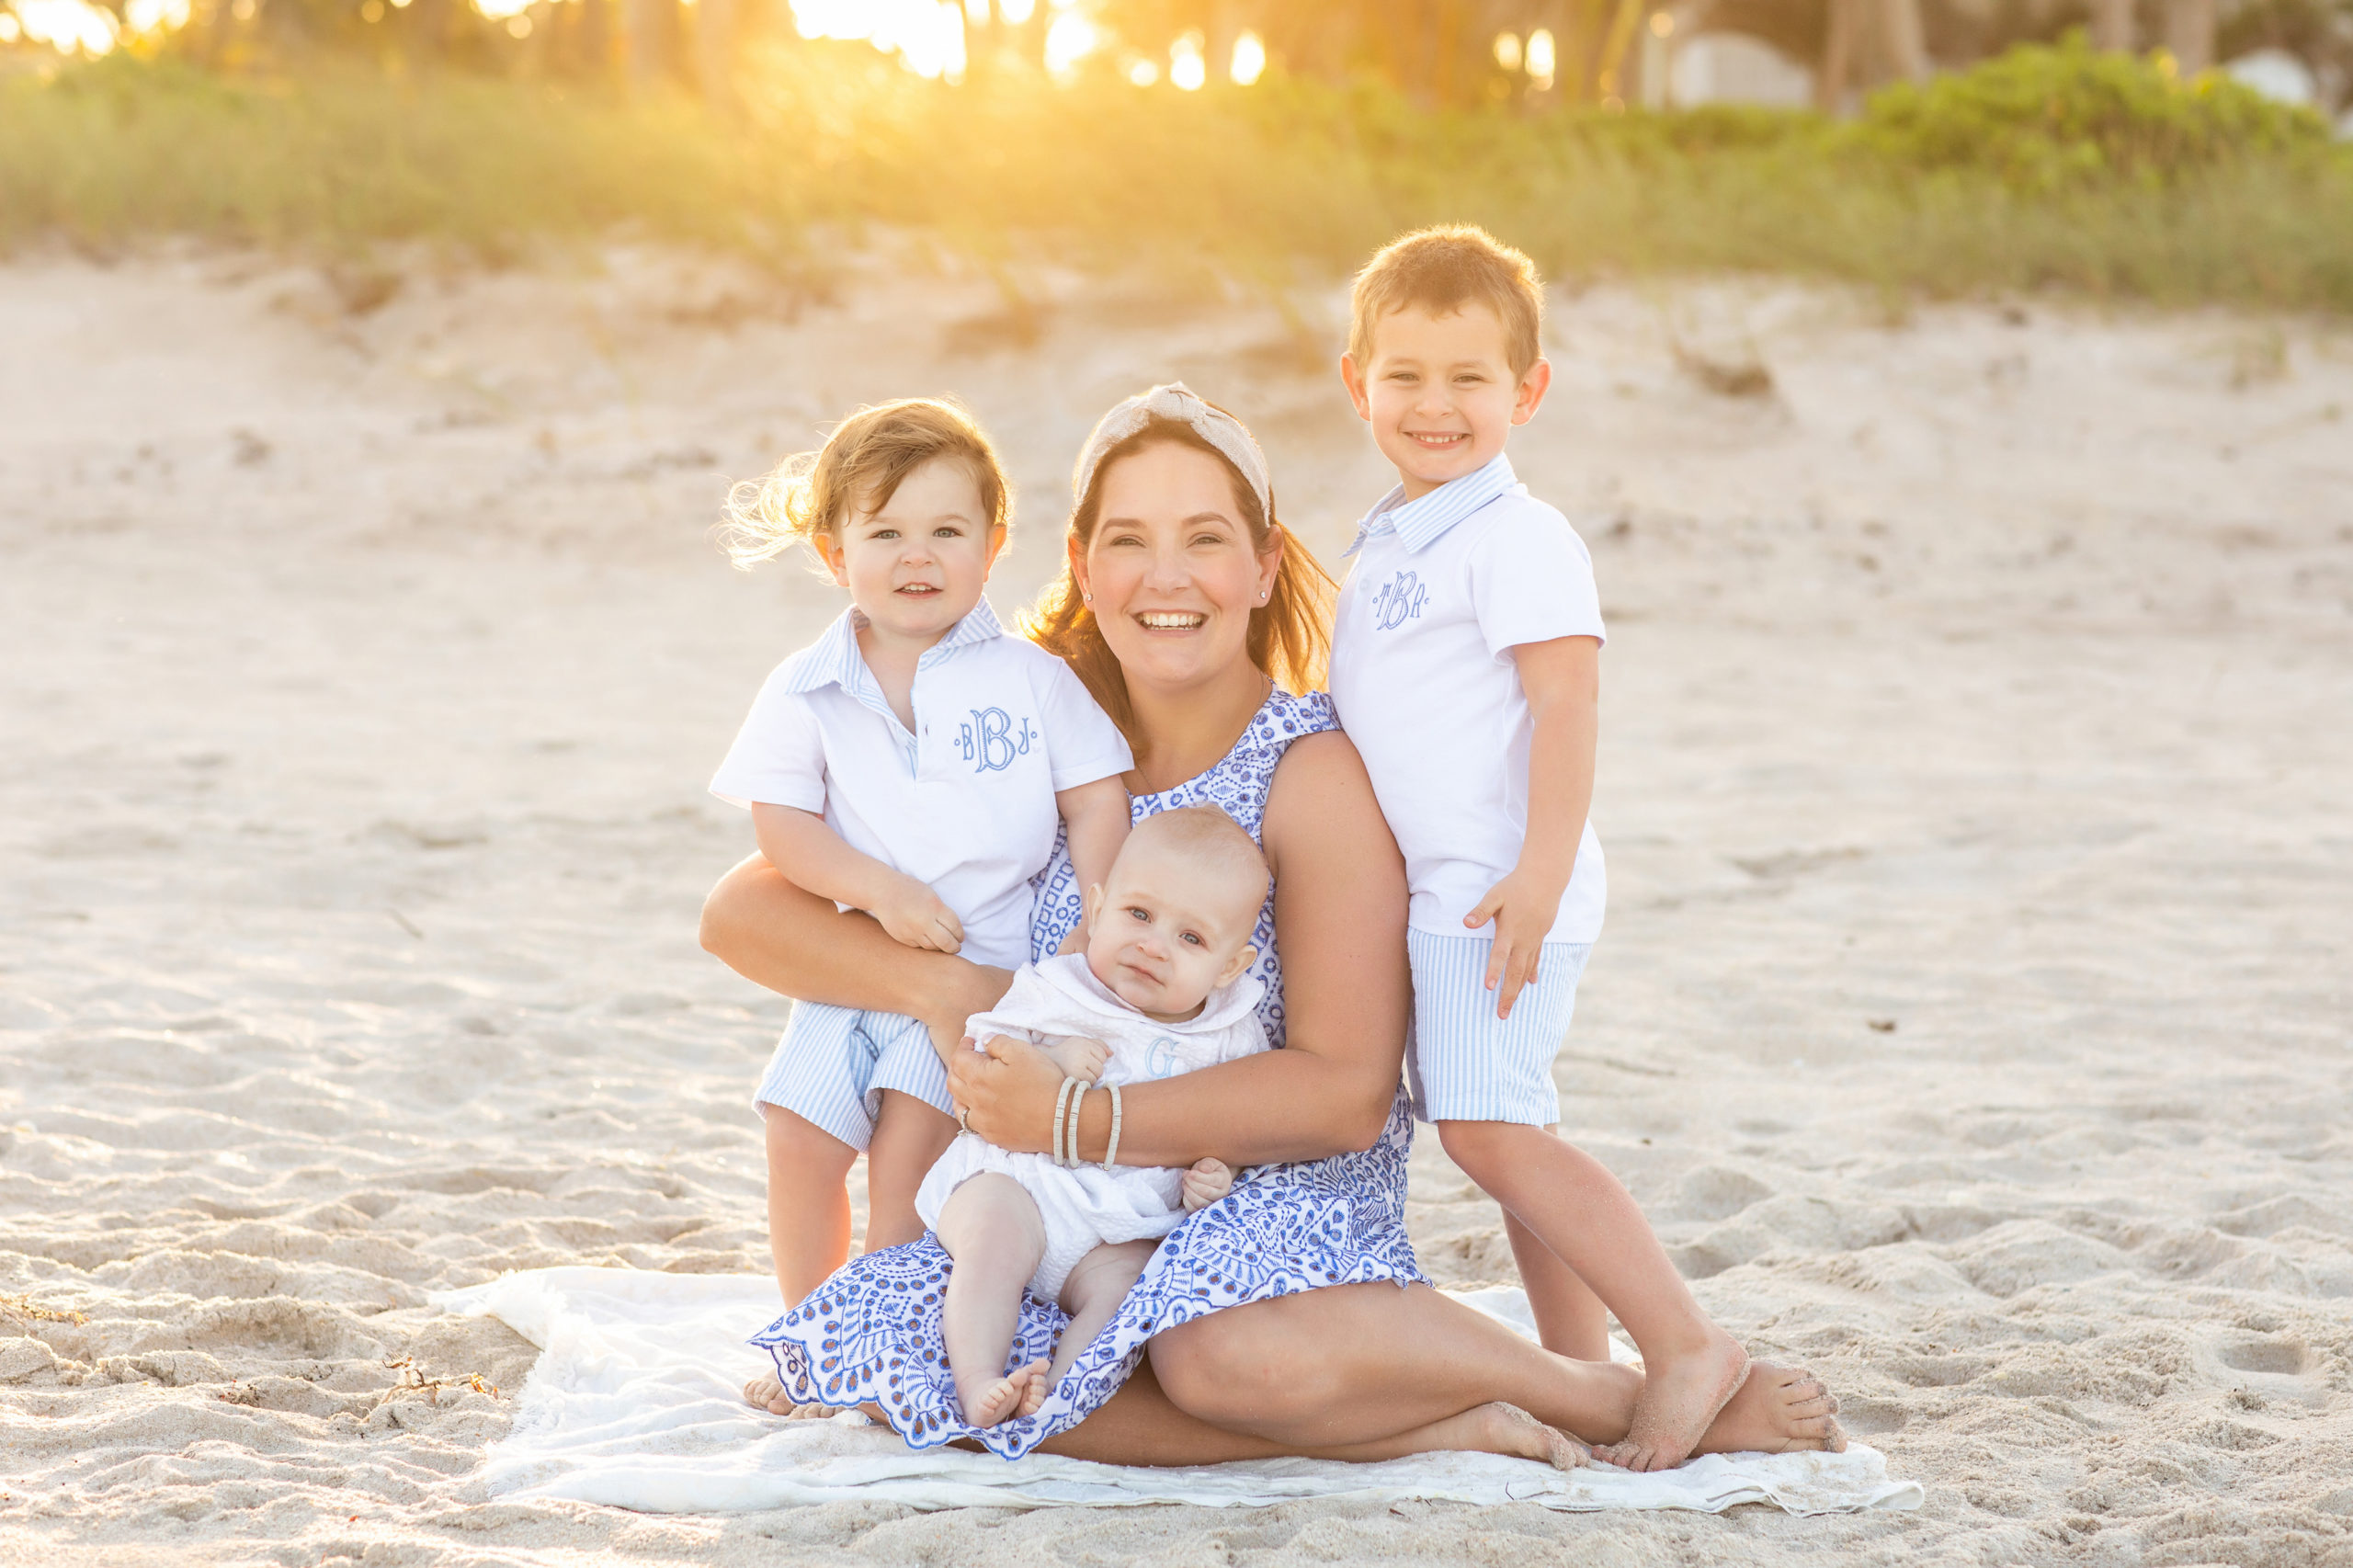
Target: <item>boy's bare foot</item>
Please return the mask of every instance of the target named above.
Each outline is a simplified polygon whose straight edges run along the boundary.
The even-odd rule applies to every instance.
[[[1739,1452],[1845,1451],[1847,1440],[1836,1417],[1839,1403],[1810,1371],[1761,1361],[1753,1364],[1748,1378],[1720,1413],[1694,1452]]]
[[[1545,1462],[1563,1471],[1589,1464],[1593,1451],[1583,1442],[1542,1423],[1523,1409],[1506,1403],[1495,1401],[1431,1426],[1432,1447],[1525,1458]]]
[[[1032,1415],[1043,1405],[1048,1391],[1045,1377],[1047,1363],[1041,1360],[1026,1364],[1008,1376],[984,1388],[971,1403],[965,1414],[968,1424],[977,1429],[987,1429],[1006,1419]]]
[[[1741,1388],[1750,1368],[1745,1352],[1721,1329],[1712,1329],[1711,1341],[1704,1350],[1669,1358],[1645,1358],[1645,1383],[1632,1413],[1626,1438],[1595,1453],[1598,1459],[1631,1471],[1649,1471],[1679,1466],[1693,1452],[1718,1415]]]

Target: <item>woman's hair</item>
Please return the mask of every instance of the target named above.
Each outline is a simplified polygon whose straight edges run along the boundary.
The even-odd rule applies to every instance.
[[[1251,663],[1295,695],[1322,687],[1328,665],[1331,608],[1336,585],[1310,551],[1264,506],[1231,460],[1185,422],[1156,417],[1104,453],[1072,513],[1067,534],[1084,555],[1099,523],[1104,478],[1120,460],[1150,447],[1176,444],[1212,457],[1231,478],[1235,505],[1259,557],[1280,545],[1282,558],[1268,599],[1250,612],[1246,645]],[[1104,639],[1092,608],[1085,601],[1066,553],[1063,570],[1022,620],[1022,630],[1043,648],[1065,659],[1092,695],[1132,742],[1133,715],[1121,666]]]
[[[748,569],[820,534],[834,534],[854,512],[871,513],[887,505],[902,483],[923,463],[942,457],[963,462],[980,494],[988,527],[1008,527],[1012,492],[998,458],[985,434],[964,410],[949,400],[904,399],[859,409],[834,429],[817,451],[794,454],[764,479],[736,483],[725,503],[720,542],[738,568]]]

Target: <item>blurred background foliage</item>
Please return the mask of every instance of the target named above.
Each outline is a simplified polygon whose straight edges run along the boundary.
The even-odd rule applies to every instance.
[[[1746,268],[1833,278],[1927,295],[2057,287],[2109,297],[2353,309],[2353,156],[2332,133],[2351,11],[2315,0],[107,0],[107,45],[54,46],[64,0],[0,0],[0,244],[58,234],[97,247],[167,233],[330,251],[422,240],[494,259],[629,234],[739,249],[813,289],[872,225],[922,232],[971,255],[1188,268],[1269,283],[1344,270],[1403,227],[1447,219],[1489,222],[1562,275]],[[2275,75],[2210,64],[2272,59]]]

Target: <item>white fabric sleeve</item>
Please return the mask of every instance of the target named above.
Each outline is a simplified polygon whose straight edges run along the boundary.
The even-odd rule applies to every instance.
[[[1220,1063],[1235,1060],[1271,1049],[1260,1020],[1255,1012],[1239,1021],[1226,1031],[1217,1059]]]
[[[1512,647],[1573,636],[1606,638],[1589,551],[1563,517],[1547,506],[1525,503],[1511,507],[1467,553],[1466,567],[1474,614],[1490,653],[1500,659]]]
[[[992,1008],[968,1017],[964,1035],[978,1043],[996,1035],[1024,1039],[1034,1044],[1048,1023],[1058,998],[1031,964],[1018,969],[1005,996]]]
[[[716,797],[745,808],[756,802],[823,812],[826,802],[824,753],[821,726],[807,696],[790,690],[783,668],[769,675],[709,788]]]
[[[1044,722],[1052,790],[1057,792],[1128,772],[1133,766],[1132,754],[1120,731],[1064,661],[1047,653],[1037,689]]]

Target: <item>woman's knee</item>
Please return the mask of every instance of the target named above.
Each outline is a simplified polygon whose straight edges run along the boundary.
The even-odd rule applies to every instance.
[[[1162,1332],[1150,1342],[1154,1371],[1169,1400],[1186,1413],[1216,1425],[1232,1426],[1237,1422],[1279,1421],[1297,1403],[1322,1399],[1319,1375],[1321,1360],[1309,1343],[1286,1330],[1280,1301],[1229,1309]]]

